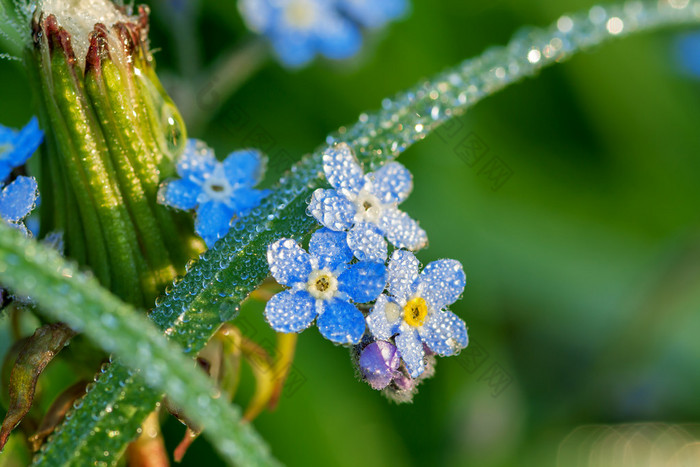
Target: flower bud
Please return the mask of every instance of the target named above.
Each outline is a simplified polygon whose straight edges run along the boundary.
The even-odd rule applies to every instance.
[[[46,147],[41,160],[42,171],[40,190],[45,201],[41,221],[42,232],[64,231],[66,255],[91,268],[102,283],[123,299],[135,305],[149,307],[192,255],[191,225],[156,203],[159,181],[174,172],[174,160],[183,151],[186,138],[184,125],[176,108],[158,81],[148,46],[148,11],[141,6],[136,16],[106,0],[43,0],[34,12],[32,27],[33,48],[28,63],[34,65],[34,81],[42,98],[40,116],[46,132]]]
[[[370,344],[364,348],[359,357],[359,366],[363,376],[373,389],[380,390],[388,386],[396,375],[396,371],[400,363],[400,357],[396,348],[393,344],[385,341],[378,341]]]

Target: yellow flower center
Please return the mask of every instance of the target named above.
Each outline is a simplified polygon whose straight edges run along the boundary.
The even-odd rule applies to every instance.
[[[417,328],[423,326],[428,310],[427,305],[424,299],[420,297],[416,297],[408,302],[404,308],[404,319],[406,323]]]
[[[322,276],[316,280],[315,285],[316,289],[320,292],[324,292],[328,289],[330,285],[330,281],[328,277],[329,276]]]

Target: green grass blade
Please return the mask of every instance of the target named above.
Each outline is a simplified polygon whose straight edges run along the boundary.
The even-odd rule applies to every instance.
[[[54,250],[26,238],[18,231],[0,222],[0,281],[16,292],[32,296],[42,311],[53,318],[67,323],[75,330],[83,332],[104,349],[117,355],[132,368],[139,369],[138,375],[155,393],[147,392],[134,400],[135,394],[123,394],[129,405],[141,403],[142,396],[151,408],[159,394],[164,392],[197,423],[210,428],[206,432],[223,457],[233,464],[248,465],[271,465],[275,463],[263,442],[248,424],[242,423],[240,412],[217,395],[213,384],[202,371],[197,368],[192,360],[185,357],[177,346],[167,340],[146,316],[117,298],[100,286],[97,280],[80,272],[76,266],[66,261]],[[100,409],[108,416],[108,406],[102,405]],[[120,382],[112,380],[114,390]],[[94,445],[99,449],[104,453],[104,448]]]

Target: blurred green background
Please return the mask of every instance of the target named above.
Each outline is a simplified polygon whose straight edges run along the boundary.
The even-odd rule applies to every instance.
[[[295,366],[296,378],[274,413],[263,413],[255,423],[277,457],[290,466],[555,466],[559,444],[578,426],[591,423],[612,424],[641,421],[692,422],[700,418],[698,401],[700,344],[700,157],[700,82],[677,72],[673,50],[677,30],[626,39],[584,54],[485,100],[445,131],[413,146],[400,159],[414,174],[415,190],[403,207],[429,232],[430,246],[418,256],[425,263],[448,256],[463,262],[469,280],[463,299],[452,307],[469,325],[471,345],[460,357],[439,360],[436,376],[424,384],[412,405],[394,405],[356,379],[345,348],[333,347],[313,329],[301,334]],[[550,25],[560,14],[589,8],[593,2],[568,0],[499,1],[495,2],[413,0],[412,15],[367,39],[361,57],[341,64],[319,60],[303,70],[291,72],[269,60],[210,116],[208,106],[187,110],[187,117],[208,116],[189,135],[207,140],[221,158],[232,150],[258,142],[271,155],[271,179],[289,162],[316,148],[329,133],[379,105],[382,99],[493,45],[504,44],[521,25]],[[234,1],[203,0],[196,14],[177,19],[168,13],[165,0],[153,3],[152,42],[161,75],[187,109],[207,88],[207,81],[196,81],[206,68],[234,48],[253,39],[242,24]],[[1,123],[19,127],[32,115],[31,94],[20,66],[0,61]],[[261,316],[262,305],[253,303],[242,310],[246,331],[259,341],[272,337]],[[199,439],[184,459],[183,466],[222,465],[204,439]],[[497,191],[482,168],[497,159],[513,173]],[[483,144],[483,158],[472,167],[459,157],[457,148],[465,141]],[[174,449],[184,429],[173,419],[165,427],[169,447]],[[185,46],[199,40],[199,58]],[[240,403],[251,389],[243,387]]]

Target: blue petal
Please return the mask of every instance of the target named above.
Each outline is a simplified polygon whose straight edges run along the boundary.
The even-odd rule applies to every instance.
[[[17,136],[14,153],[11,160],[15,167],[22,165],[34,154],[41,144],[43,140],[43,132],[40,130],[37,118],[33,117],[25,127],[21,129]]]
[[[407,199],[413,188],[412,174],[404,166],[397,162],[391,162],[386,164],[378,170],[365,176],[366,181],[370,183],[372,188],[371,192],[384,204],[400,203]]]
[[[379,295],[371,313],[367,316],[366,321],[370,332],[375,339],[382,340],[388,340],[399,331],[399,327],[402,321],[401,314],[401,310],[399,306],[389,300],[386,295]],[[388,309],[388,307],[393,307],[393,309]]]
[[[356,303],[366,303],[375,300],[384,290],[387,280],[387,272],[384,264],[376,262],[359,262],[352,265],[338,277],[339,286],[339,290],[347,294]]]
[[[249,149],[232,152],[223,162],[224,169],[228,180],[232,186],[240,185],[248,187],[252,187],[262,180],[266,167],[267,159],[260,151]]]
[[[340,192],[345,195],[349,193],[356,194],[363,188],[364,184],[363,170],[353,153],[350,147],[345,143],[340,143],[324,151],[323,158],[324,172],[329,183]]]
[[[359,260],[363,261],[384,262],[387,257],[387,245],[383,236],[379,233],[373,225],[366,223],[361,223],[354,226],[348,233],[348,245],[352,250],[354,254]]]
[[[317,314],[316,312],[315,299],[306,291],[293,292],[289,290],[285,290],[273,296],[266,305],[265,310],[265,318],[270,325],[275,331],[283,333],[301,332],[310,326]]]
[[[680,61],[687,71],[696,76],[700,76],[700,33],[696,32],[682,35],[678,42],[677,49]]]
[[[233,210],[238,217],[246,215],[254,208],[260,205],[261,201],[270,193],[270,190],[260,190],[248,188],[242,188],[235,191],[232,195]]]
[[[233,213],[229,207],[222,203],[211,201],[200,205],[197,209],[195,224],[195,230],[198,235],[203,238],[208,248],[210,248],[221,238],[227,234],[230,228],[230,224]]]
[[[326,302],[323,313],[317,318],[317,326],[322,335],[327,339],[340,344],[358,344],[365,330],[365,321],[361,312],[349,302],[335,298]]]
[[[344,196],[333,190],[317,189],[314,192],[306,213],[317,219],[320,224],[333,230],[346,230],[350,229],[354,221],[356,210],[355,205]]]
[[[388,265],[388,292],[401,303],[407,302],[415,292],[415,282],[419,275],[420,263],[412,252],[404,250],[398,250],[393,253]]]
[[[12,128],[0,125],[0,145],[9,145],[14,147],[14,142],[16,139],[17,131]],[[0,153],[0,157],[3,153]]]
[[[351,17],[365,27],[370,28],[375,28],[380,27],[389,21],[397,18],[403,15],[408,9],[408,2],[405,0],[383,0],[380,2],[373,0],[340,0],[340,7]]]
[[[5,180],[13,169],[26,163],[29,158],[34,154],[43,140],[43,132],[39,129],[38,120],[34,116],[25,127],[18,131],[11,128],[0,126],[0,181]]]
[[[280,239],[268,247],[267,254],[267,259],[270,269],[271,274],[278,283],[290,287],[297,283],[306,283],[308,277],[312,270],[309,254],[301,248],[298,243],[291,239]]]
[[[39,234],[40,228],[40,221],[39,216],[29,216],[25,221],[26,224],[25,229],[19,229],[26,234],[36,238]],[[37,201],[37,206],[39,206],[41,200],[40,197]],[[63,253],[62,249],[58,251],[60,251],[62,255]],[[22,225],[20,224],[9,224],[12,225]],[[47,244],[46,238],[44,240]]]
[[[319,49],[322,54],[329,58],[339,60],[348,58],[354,55],[359,51],[362,44],[362,37],[358,28],[349,21],[339,17],[325,19],[323,26],[319,32]]]
[[[336,232],[326,228],[322,228],[313,234],[310,240],[309,247],[309,252],[311,256],[318,260],[318,269],[327,269],[331,271],[335,271],[340,267],[344,266],[352,260],[353,255],[347,244],[347,233],[343,232]]]
[[[413,329],[407,329],[395,338],[396,347],[399,351],[409,373],[414,379],[423,373],[425,367],[424,362],[424,353],[423,344],[417,332]]]
[[[239,0],[237,3],[241,15],[249,29],[258,33],[262,32],[269,27],[273,14],[272,7],[266,0]]]
[[[415,251],[427,246],[427,233],[420,227],[416,221],[409,217],[406,213],[395,208],[388,208],[384,210],[379,221],[379,227],[385,233],[386,237],[392,244],[398,248],[405,248]]]
[[[432,351],[442,356],[450,356],[456,354],[468,345],[468,336],[466,326],[463,320],[450,311],[444,310],[432,314],[428,319],[424,326],[422,334],[424,341]]]
[[[197,199],[201,191],[201,186],[187,179],[176,179],[162,184],[158,192],[158,203],[182,210],[190,210],[195,208],[197,204]]]
[[[283,33],[281,34],[276,34],[271,38],[273,47],[278,57],[283,64],[292,68],[299,68],[309,63],[314,57],[316,53],[316,49],[312,38],[308,36],[290,33]]]
[[[38,193],[37,181],[33,178],[29,177],[20,176],[9,185],[4,188],[0,194],[0,217],[6,221],[11,222],[18,222],[24,219],[31,211],[34,208]]]
[[[428,302],[434,311],[440,310],[456,301],[463,292],[466,284],[466,277],[462,266],[459,261],[446,259],[432,262],[425,267],[419,278],[418,294]]]
[[[213,150],[200,140],[188,139],[185,150],[178,160],[176,168],[179,175],[184,179],[188,179],[195,183],[201,184],[207,177],[210,174],[215,170],[217,162]]]
[[[10,174],[13,169],[11,165],[9,163],[5,162],[2,160],[0,160],[0,184],[9,177]]]

